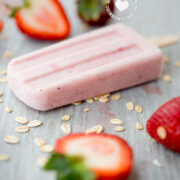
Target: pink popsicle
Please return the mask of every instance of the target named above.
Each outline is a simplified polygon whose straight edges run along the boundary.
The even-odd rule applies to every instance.
[[[8,81],[11,88],[17,97],[27,105],[35,109],[45,111],[89,98],[106,93],[137,85],[149,81],[157,79],[161,75],[162,67],[162,54],[160,50],[152,44],[132,30],[125,26],[120,24],[110,25],[110,26],[81,35],[37,51],[14,59],[8,66]]]

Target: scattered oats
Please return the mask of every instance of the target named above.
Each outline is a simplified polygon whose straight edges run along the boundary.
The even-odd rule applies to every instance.
[[[180,39],[179,36],[175,35],[171,34],[173,35],[168,35],[161,37],[154,37],[150,38],[151,43],[152,42],[156,45],[161,48],[162,47],[168,46],[174,44],[178,43]]]
[[[180,61],[175,61],[173,65],[176,67],[179,67],[180,69]]]
[[[8,113],[12,113],[13,111],[9,106],[5,106],[7,107],[5,108]]]
[[[109,98],[107,97],[101,96],[99,99],[100,102],[105,103],[109,102]]]
[[[6,58],[7,59],[12,57],[13,56],[13,52],[8,50],[8,52],[7,50],[4,54],[4,58]]]
[[[40,120],[34,120],[30,122],[29,122],[27,126],[31,128],[36,127],[37,127],[43,124]]]
[[[71,132],[71,125],[66,123],[65,123],[61,125],[61,130],[66,134],[70,134]]]
[[[22,117],[16,117],[15,120],[17,122],[20,124],[27,124],[28,122],[28,120],[26,118]]]
[[[4,83],[8,82],[7,78],[0,78],[0,83]]]
[[[139,122],[136,123],[136,128],[139,130],[143,130],[144,128],[144,126]]]
[[[121,95],[120,94],[116,94],[111,97],[112,99],[112,100],[116,101],[114,100],[117,100],[121,98]]]
[[[92,98],[90,98],[86,100],[86,102],[91,104],[95,102],[94,101]]]
[[[167,74],[164,74],[163,76],[163,80],[166,82],[170,83],[172,80],[171,76]]]
[[[133,111],[134,109],[134,104],[133,103],[129,101],[129,102],[126,103],[126,108],[127,106],[128,110]]]
[[[82,104],[81,100],[80,102],[76,102],[72,104],[74,105],[81,105]]]
[[[10,159],[10,157],[6,154],[0,154],[0,161],[6,161]]]
[[[84,109],[84,112],[88,112],[91,111],[91,108],[87,107]]]
[[[45,141],[39,138],[35,138],[34,141],[34,142],[37,146],[41,146],[40,147],[45,145],[46,144]]]
[[[19,143],[19,139],[17,137],[13,136],[6,136],[4,139],[4,141],[11,144],[15,144]]]
[[[37,165],[42,168],[43,167],[44,167],[48,160],[47,158],[43,157],[39,157],[36,162]]]
[[[40,150],[43,152],[45,152],[50,153],[54,151],[54,147],[51,145],[43,145],[45,146],[41,146]]]
[[[124,128],[126,127],[121,126],[119,126],[115,128],[116,132],[119,132],[127,130]]]
[[[136,112],[140,114],[143,112],[142,106],[140,105],[136,105],[135,108]]]
[[[114,118],[113,117],[110,121],[112,124],[117,125],[123,125],[124,123],[122,120]]]
[[[93,127],[86,130],[86,133],[95,133],[99,134],[104,132],[104,126],[101,125],[97,125]]]
[[[154,159],[153,162],[153,164],[157,166],[158,167],[162,167],[162,164],[156,159]]]
[[[7,70],[5,69],[1,71],[1,73],[3,76],[7,75]]]
[[[161,126],[160,125],[157,129],[157,133],[160,138],[164,140],[165,139],[166,139],[167,134],[165,128]]]
[[[29,132],[30,128],[27,126],[19,126],[21,127],[17,127],[15,130],[15,132],[20,133],[24,133]]]
[[[1,90],[0,93],[0,97],[4,95],[4,94]]]
[[[4,100],[0,99],[0,103],[3,103],[3,101]]]
[[[169,63],[169,59],[167,57],[163,56],[163,62],[167,64]]]
[[[69,114],[67,114],[63,116],[62,119],[64,121],[69,121],[71,117]]]

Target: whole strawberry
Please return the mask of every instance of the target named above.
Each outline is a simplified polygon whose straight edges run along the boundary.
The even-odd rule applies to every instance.
[[[151,117],[148,121],[147,124],[146,129],[147,127],[147,131],[150,135],[153,138],[168,148],[172,149],[173,151],[180,152],[180,96],[169,101],[160,107]]]
[[[106,9],[107,5],[111,11],[112,13],[114,10],[114,5],[113,0],[108,0],[110,1],[104,0],[77,0],[78,12],[79,15],[84,22],[90,25],[96,26],[100,26],[103,25],[109,20],[110,16],[107,12]]]

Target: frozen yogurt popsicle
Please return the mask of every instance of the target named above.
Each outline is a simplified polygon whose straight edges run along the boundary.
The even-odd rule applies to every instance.
[[[14,59],[10,63],[8,67],[8,81],[11,88],[17,97],[27,105],[35,109],[44,111],[52,109],[89,98],[106,93],[126,88],[156,79],[161,75],[162,67],[162,53],[158,48],[129,28],[121,24],[115,24],[96,30],[87,33],[61,42],[43,49],[28,54]]]

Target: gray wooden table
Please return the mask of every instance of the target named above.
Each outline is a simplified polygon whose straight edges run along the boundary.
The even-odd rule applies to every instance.
[[[33,141],[35,137],[40,137],[50,144],[54,144],[56,139],[64,135],[60,129],[62,123],[61,118],[64,114],[71,114],[72,117],[70,121],[73,132],[83,132],[88,128],[98,124],[105,125],[105,132],[115,134],[127,140],[132,147],[134,151],[135,162],[133,171],[129,179],[134,180],[180,180],[180,155],[171,151],[156,143],[152,142],[145,130],[141,131],[137,130],[135,125],[138,120],[145,126],[148,119],[153,112],[162,104],[166,101],[176,96],[180,95],[180,69],[173,67],[173,61],[180,60],[180,43],[163,49],[163,53],[170,59],[170,63],[164,66],[164,71],[172,76],[172,82],[169,84],[161,80],[156,81],[136,87],[121,91],[122,98],[117,101],[112,101],[105,103],[96,102],[92,104],[83,103],[80,107],[71,105],[47,112],[38,112],[28,107],[19,101],[13,94],[9,88],[7,83],[0,85],[0,90],[4,92],[4,96],[2,98],[4,102],[0,106],[0,153],[6,153],[10,155],[11,159],[6,162],[0,162],[0,180],[37,180],[42,179],[47,180],[54,179],[54,173],[41,170],[35,163],[38,156],[48,156],[47,154],[40,152],[39,148],[35,145]],[[179,19],[180,15],[180,0],[153,0],[149,1],[145,0],[139,2],[139,8],[134,18],[126,23],[145,36],[158,35],[162,35],[170,33],[180,33],[180,23]],[[13,20],[6,20],[6,28],[4,34],[9,38],[6,40],[0,40],[0,70],[6,69],[9,60],[3,58],[3,54],[7,50],[13,51],[14,56],[18,56],[46,46],[53,43],[49,42],[36,41],[28,38],[19,32],[14,24]],[[72,24],[72,36],[80,34],[91,29],[82,30],[82,23],[79,19],[76,12],[76,8],[74,0],[62,0]],[[31,129],[29,133],[25,134],[18,134],[13,131],[18,125],[13,119],[18,116],[22,116],[26,117],[30,120],[39,119],[43,122],[43,126],[37,128]],[[111,117],[121,118],[125,123],[126,131],[119,133],[115,132],[115,126],[109,122]],[[143,106],[143,113],[139,115],[135,111],[131,112],[126,109],[125,104],[128,100]],[[6,135],[14,135],[20,138],[20,143],[16,145],[11,145],[4,142],[3,139]],[[162,168],[157,167],[152,163],[153,159],[157,159],[162,164]],[[13,108],[13,113],[7,113],[5,109],[6,104]],[[93,110],[87,113],[82,112],[85,107],[91,107]],[[116,22],[112,20],[111,23]]]

